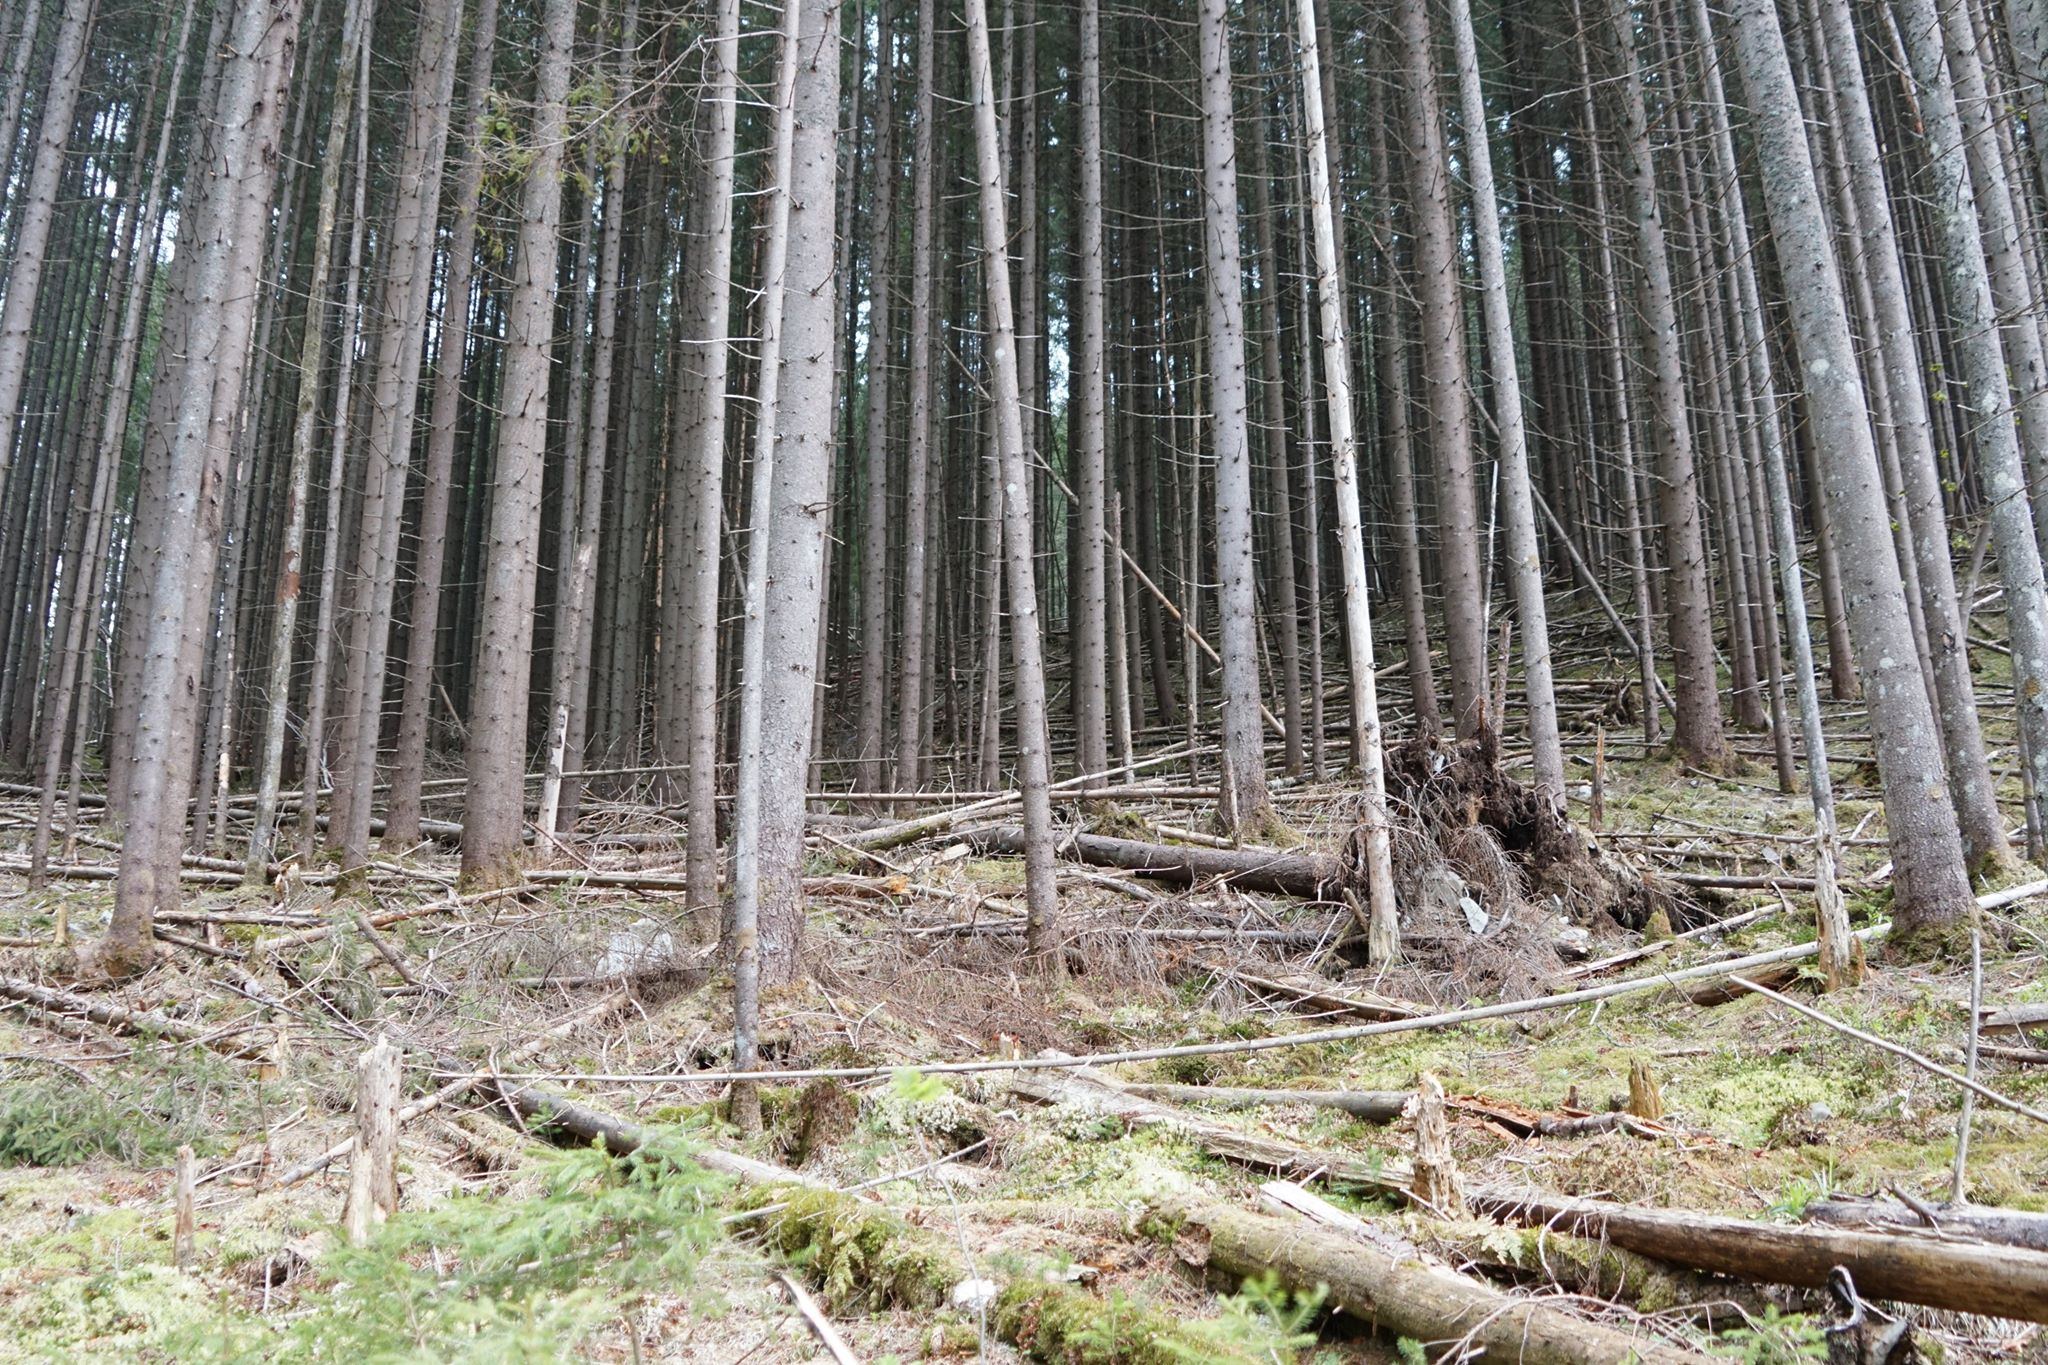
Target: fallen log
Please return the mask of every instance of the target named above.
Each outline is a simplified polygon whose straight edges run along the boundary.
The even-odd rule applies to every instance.
[[[1057,856],[1096,866],[1119,868],[1184,886],[1212,879],[1225,879],[1241,889],[1321,900],[1340,900],[1350,877],[1340,860],[1329,855],[1214,849],[1158,844],[1098,835],[1074,834],[1059,841]],[[974,833],[968,840],[979,852],[1021,855],[1026,847],[1021,827],[997,826]]]
[[[2048,1214],[1974,1205],[1939,1204],[1917,1208],[1895,1199],[1839,1197],[1810,1203],[1801,1214],[1804,1221],[1853,1228],[1902,1229],[1935,1235],[1961,1236],[1999,1244],[2048,1252]],[[1922,1213],[1935,1219],[1931,1227]]]
[[[1709,1359],[1641,1332],[1622,1331],[1528,1299],[1519,1299],[1448,1268],[1390,1254],[1354,1237],[1289,1219],[1242,1210],[1193,1195],[1158,1195],[1146,1202],[1151,1228],[1168,1237],[1181,1259],[1198,1268],[1214,1267],[1240,1278],[1271,1272],[1297,1291],[1326,1286],[1329,1303],[1385,1332],[1429,1343],[1467,1341],[1484,1349],[1486,1360],[1527,1365],[1578,1365],[1582,1362],[1640,1362],[1644,1365],[1699,1365]]]
[[[1474,1209],[1507,1222],[1552,1228],[1681,1265],[1739,1278],[1823,1289],[1834,1266],[1847,1267],[1862,1294],[1961,1312],[2048,1323],[2048,1252],[1881,1232],[1809,1225],[1787,1226],[1689,1211],[1641,1209],[1529,1190],[1468,1190]]]
[[[1166,1084],[1135,1084],[1125,1087],[1125,1093],[1141,1098],[1179,1105],[1204,1104],[1229,1109],[1236,1109],[1297,1104],[1338,1110],[1369,1123],[1387,1124],[1396,1121],[1413,1094],[1406,1091],[1325,1091],[1294,1089],[1268,1089]]]
[[[1467,1188],[1470,1208],[1506,1223],[1552,1228],[1697,1270],[1808,1288],[1825,1288],[1831,1267],[1845,1265],[1866,1295],[1970,1313],[2048,1323],[2048,1252],[1948,1241],[1890,1233],[1774,1224],[1688,1211],[1648,1210],[1527,1189]],[[1009,1089],[1027,1098],[1092,1107],[1138,1126],[1169,1123],[1188,1133],[1210,1155],[1281,1174],[1376,1189],[1407,1197],[1413,1173],[1407,1161],[1367,1159],[1251,1134],[1133,1095],[1097,1072],[1074,1072],[1014,1073]]]
[[[226,1056],[256,1059],[267,1054],[267,1044],[228,1041],[243,1030],[207,1028],[153,1011],[129,1009],[98,999],[10,977],[0,977],[0,994],[41,1012],[60,1017],[80,1017],[117,1031],[167,1038],[183,1043],[205,1046]]]

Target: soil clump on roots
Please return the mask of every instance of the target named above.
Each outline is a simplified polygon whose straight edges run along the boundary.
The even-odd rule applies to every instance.
[[[1641,929],[1660,910],[1679,928],[1704,920],[1704,910],[1684,890],[1610,856],[1501,763],[1498,738],[1489,734],[1473,741],[1417,737],[1388,750],[1386,772],[1394,878],[1402,909],[1402,956],[1411,966],[1438,973],[1461,991],[1511,998],[1543,990],[1562,966],[1555,943],[1557,917],[1591,928]],[[1362,838],[1354,834],[1346,861],[1362,867]]]

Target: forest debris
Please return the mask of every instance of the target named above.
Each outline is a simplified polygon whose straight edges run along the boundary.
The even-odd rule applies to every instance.
[[[1289,895],[1311,900],[1339,900],[1350,875],[1339,860],[1328,855],[1197,848],[1078,833],[1059,840],[1058,856],[1097,866],[1121,868],[1174,884],[1190,884],[1222,878],[1241,889]],[[975,832],[969,839],[979,851],[1021,855],[1024,849],[1024,833],[1019,826],[998,826]]]
[[[1193,1138],[1208,1155],[1279,1173],[1364,1188],[1406,1193],[1413,1178],[1407,1162],[1313,1148],[1244,1131],[1139,1096],[1103,1074],[1084,1068],[1069,1072],[1017,1071],[1008,1078],[1007,1089],[1014,1095],[1040,1103],[1071,1105],[1110,1115],[1135,1128],[1168,1123]]]
[[[799,1282],[786,1272],[780,1272],[778,1278],[794,1305],[837,1365],[862,1365],[859,1358],[815,1301]]]
[[[1640,927],[1660,906],[1673,914],[1685,908],[1669,883],[1615,861],[1543,801],[1534,788],[1509,775],[1501,761],[1498,738],[1490,734],[1478,740],[1454,743],[1426,736],[1416,737],[1388,752],[1387,779],[1390,796],[1415,815],[1402,827],[1436,846],[1462,876],[1488,888],[1489,908],[1496,916],[1511,903],[1534,897],[1556,897],[1574,918],[1584,921],[1602,913],[1626,927]],[[1502,860],[1513,875],[1503,875]]]
[[[189,1270],[193,1265],[195,1246],[195,1220],[194,1205],[195,1183],[195,1154],[190,1144],[181,1144],[176,1152],[174,1211],[173,1260],[179,1270]]]
[[[1645,1209],[1530,1190],[1471,1189],[1467,1198],[1481,1213],[1525,1226],[1545,1227],[1612,1244],[1682,1266],[1739,1278],[1823,1289],[1834,1266],[1847,1266],[1867,1294],[1966,1313],[2048,1323],[2048,1252],[1813,1225],[1787,1226],[1684,1210]]]
[[[239,1027],[211,1030],[155,1011],[127,1009],[105,1001],[11,977],[0,977],[0,994],[32,1008],[59,1017],[84,1017],[92,1022],[124,1032],[167,1038],[184,1043],[204,1046],[225,1055],[243,1059],[261,1059],[267,1053],[267,1043],[233,1041],[243,1030]]]
[[[1230,1109],[1297,1104],[1339,1110],[1364,1122],[1383,1124],[1395,1122],[1414,1095],[1406,1091],[1366,1091],[1238,1088],[1234,1087],[1163,1084],[1131,1084],[1123,1087],[1126,1094],[1170,1104],[1203,1104]]]
[[[1800,1215],[1805,1221],[1854,1228],[1899,1229],[1947,1237],[1962,1236],[1982,1241],[2048,1252],[2048,1214],[1968,1204],[1938,1204],[1924,1207],[1936,1222],[1929,1228],[1921,1210],[1896,1199],[1839,1196],[1809,1203]]]
[[[1687,988],[1681,992],[1690,1003],[1705,1007],[1722,1005],[1744,997],[1749,991],[1728,977]],[[1770,966],[1750,973],[1751,978],[1757,983],[1774,987],[1788,986],[1798,979],[1799,969],[1795,964],[1785,963]]]
[[[1393,1255],[1351,1236],[1293,1219],[1241,1210],[1191,1194],[1157,1195],[1147,1200],[1149,1225],[1169,1234],[1179,1256],[1196,1269],[1217,1269],[1239,1278],[1271,1272],[1299,1292],[1325,1285],[1331,1304],[1385,1332],[1426,1342],[1467,1340],[1483,1350],[1487,1360],[1537,1365],[1640,1362],[1644,1365],[1696,1365],[1708,1359],[1643,1333],[1624,1331],[1587,1320],[1538,1301],[1520,1299],[1447,1268]]]
[[[2048,1113],[2024,1103],[1982,1084],[1973,1078],[1943,1066],[1912,1050],[1855,1027],[1741,976],[1731,976],[1731,981],[1848,1036],[1897,1056],[1930,1073],[1941,1077],[1990,1102],[2043,1123],[2048,1123]]]
[[[1986,1030],[1997,1029],[2011,1029],[2018,1033],[2037,1026],[2048,1026],[2048,1001],[2014,1005],[1985,1012],[1982,1019],[1982,1028]]]
[[[1625,1302],[1645,1313],[1661,1313],[1680,1308],[1690,1309],[1693,1320],[1711,1328],[1745,1308],[1761,1314],[1768,1300],[1762,1290],[1690,1271],[1613,1245],[1583,1238],[1548,1227],[1507,1228],[1480,1217],[1458,1222],[1411,1216],[1403,1220],[1404,1228],[1425,1250],[1451,1258],[1455,1264],[1512,1272],[1517,1277],[1532,1276],[1570,1292],[1590,1294],[1604,1300]]]
[[[1240,966],[1196,958],[1191,964],[1219,979],[1229,979],[1263,992],[1288,998],[1319,1013],[1342,1013],[1368,1019],[1381,1020],[1416,1017],[1422,1010],[1402,1002],[1364,992],[1332,990],[1328,983],[1317,978],[1255,974]]]

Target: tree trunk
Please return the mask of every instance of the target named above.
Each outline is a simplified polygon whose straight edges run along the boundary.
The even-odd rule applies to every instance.
[[[273,844],[289,710],[291,671],[302,582],[301,565],[322,386],[332,270],[332,248],[351,120],[355,113],[360,49],[370,16],[370,0],[354,0],[345,11],[318,188],[308,300],[298,360],[298,389],[286,481],[284,525],[277,567],[265,717],[253,830],[246,858],[251,884],[266,882]]]
[[[1105,771],[1109,762],[1108,726],[1111,662],[1106,651],[1109,629],[1122,630],[1121,615],[1110,623],[1106,521],[1106,358],[1101,23],[1099,0],[1079,0],[1079,177],[1075,250],[1079,275],[1079,314],[1068,406],[1074,422],[1073,449],[1078,523],[1075,601],[1078,612],[1069,632],[1073,669],[1076,762],[1083,773]]]
[[[1051,954],[1057,907],[1049,787],[1048,722],[1040,616],[1035,575],[1030,479],[1017,359],[1018,340],[1012,315],[1003,178],[986,7],[983,0],[966,0],[967,61],[976,140],[983,278],[987,312],[985,355],[992,379],[994,436],[1016,706],[1017,765],[1026,834],[1027,951],[1051,970],[1061,965]]]
[[[921,743],[927,706],[924,640],[929,606],[926,581],[930,561],[923,528],[930,513],[929,482],[934,463],[934,381],[932,355],[935,191],[934,186],[936,72],[939,59],[934,0],[919,0],[918,14],[916,115],[912,157],[911,287],[907,339],[907,429],[905,445],[904,548],[899,622],[902,633],[898,658],[898,699],[894,785],[904,791],[921,789],[924,778]]]
[[[1607,25],[1620,57],[1621,156],[1633,210],[1633,229],[1641,290],[1638,301],[1650,351],[1650,389],[1657,456],[1657,486],[1663,527],[1676,707],[1675,744],[1689,763],[1715,770],[1727,762],[1712,630],[1707,558],[1698,506],[1698,488],[1682,364],[1681,340],[1660,199],[1651,153],[1647,111],[1636,51],[1633,13],[1624,0],[1607,0]]]
[[[1376,963],[1390,963],[1398,951],[1398,916],[1391,866],[1391,830],[1387,812],[1382,741],[1377,700],[1370,608],[1366,581],[1350,388],[1351,358],[1342,297],[1328,166],[1329,131],[1325,125],[1314,0],[1297,0],[1297,35],[1301,47],[1312,226],[1336,499],[1353,735],[1364,787],[1363,829],[1370,927],[1368,948]],[[1321,552],[1312,539],[1311,553]]]
[[[2008,403],[2009,369],[2000,331],[1979,206],[1985,201],[1973,191],[1973,163],[1961,154],[1966,132],[1940,49],[1934,0],[1908,0],[1900,14],[1934,189],[1931,217],[1950,321],[1956,335],[1967,401],[1951,400],[1951,408],[1978,414],[1974,433],[1991,531],[2005,588],[2017,707],[2031,800],[2037,805],[2028,828],[2038,828],[2039,804],[2048,794],[2048,603],[2037,539],[2038,521],[2028,510],[2026,470]]]
[[[1528,446],[1487,125],[1487,118],[1468,0],[1450,0],[1450,19],[1455,51],[1473,208],[1472,219],[1493,400],[1500,439],[1500,496],[1510,580],[1519,619],[1525,676],[1525,695],[1537,793],[1557,811],[1564,810],[1564,769],[1553,684],[1542,566],[1529,471]]]
[[[383,840],[394,848],[413,847],[420,839],[421,801],[447,547],[447,523],[471,322],[476,263],[476,222],[486,150],[483,142],[492,91],[498,0],[478,0],[473,32],[469,93],[465,110],[463,148],[455,182],[434,395],[430,412],[421,486],[420,539],[416,561],[397,746],[391,769],[391,790]]]
[[[1916,664],[1904,609],[1904,589],[1891,540],[1856,356],[1810,158],[1805,145],[1790,66],[1772,0],[1740,0],[1734,14],[1738,60],[1754,118],[1767,208],[1789,296],[1788,302],[1817,443],[1825,453],[1822,492],[1829,504],[1848,581],[1850,622],[1874,734],[1894,866],[1894,939],[1901,942],[1945,927],[1973,911],[1954,811],[1932,776],[1940,771],[1939,733]]]
[[[520,210],[507,329],[480,627],[470,711],[462,870],[464,883],[475,890],[515,884],[521,877],[529,674],[552,349],[563,140],[575,21],[574,0],[547,0],[538,37],[537,99]]]
[[[1422,324],[1422,368],[1430,421],[1430,443],[1439,503],[1439,556],[1455,733],[1464,740],[1498,729],[1499,718],[1486,713],[1485,584],[1479,560],[1480,528],[1465,361],[1466,355],[1459,260],[1454,241],[1454,215],[1435,64],[1425,0],[1400,0],[1394,11],[1401,45],[1402,110],[1409,157],[1409,183],[1414,225],[1416,289]]]
[[[1259,682],[1248,380],[1245,347],[1235,129],[1231,90],[1231,63],[1224,0],[1203,0],[1198,19],[1201,70],[1203,226],[1212,428],[1216,465],[1215,513],[1222,690],[1223,769],[1218,817],[1223,830],[1259,839],[1277,820],[1267,791]]]
[[[4,295],[0,297],[0,494],[6,491],[15,446],[35,316],[73,121],[73,113],[86,69],[87,45],[93,23],[97,0],[65,0],[52,57],[51,73],[40,110],[40,131],[20,201],[20,217],[14,232]],[[0,175],[8,175],[14,132],[10,125],[6,142],[0,142]],[[34,45],[34,12],[22,37],[21,60]]]
[[[214,50],[219,72],[207,127],[206,176],[188,189],[181,211],[193,228],[178,261],[179,288],[187,301],[183,345],[161,351],[155,385],[177,399],[169,427],[156,436],[167,454],[160,506],[151,510],[164,530],[161,550],[142,589],[148,615],[137,622],[140,668],[135,681],[134,741],[123,773],[127,824],[113,918],[94,955],[96,969],[112,977],[133,976],[152,962],[155,914],[178,904],[181,848],[203,642],[199,637],[221,532],[224,466],[239,415],[254,323],[255,294],[242,283],[259,273],[299,12],[294,6],[247,0],[232,17],[230,41]]]
[[[346,872],[366,866],[373,789],[381,739],[391,625],[429,292],[433,277],[433,247],[461,28],[462,0],[433,0],[422,9],[412,77],[412,96],[397,171],[398,196],[386,235],[378,350],[365,435],[367,464],[359,526],[361,545],[354,578],[337,762],[334,777],[336,827],[328,831]]]

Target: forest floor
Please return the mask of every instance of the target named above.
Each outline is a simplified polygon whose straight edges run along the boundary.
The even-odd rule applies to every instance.
[[[1403,969],[1378,975],[1335,954],[1349,911],[1210,883],[1182,889],[1063,864],[1064,979],[1019,971],[1020,940],[1000,930],[1022,863],[978,856],[952,834],[863,859],[827,838],[814,856],[807,982],[764,1001],[764,1050],[775,1067],[872,1069],[877,1075],[768,1088],[761,1137],[729,1128],[714,1084],[614,1079],[724,1068],[731,1059],[729,981],[675,923],[677,848],[588,849],[588,869],[649,879],[644,887],[566,883],[404,920],[366,936],[359,917],[445,901],[454,857],[438,848],[381,867],[364,902],[294,878],[258,890],[195,883],[158,969],[132,986],[86,997],[150,1016],[93,1023],[58,1002],[0,1012],[0,1360],[420,1359],[765,1362],[829,1358],[782,1278],[809,1284],[859,1360],[1461,1360],[1459,1332],[1409,1341],[1280,1278],[1226,1276],[1155,1216],[1163,1193],[1251,1209],[1277,1170],[1366,1224],[1332,1233],[1666,1348],[1756,1363],[1822,1359],[1843,1309],[1823,1292],[1610,1257],[1576,1238],[1439,1215],[1403,1193],[1418,1137],[1413,1116],[1363,1118],[1289,1097],[1251,1107],[1156,1091],[1144,1113],[1122,1088],[1142,1084],[1309,1092],[1412,1092],[1428,1072],[1448,1094],[1449,1146],[1467,1188],[1508,1186],[1797,1227],[1841,1197],[1886,1194],[1935,1207],[1948,1200],[1962,1091],[1949,1080],[1767,998],[1708,978],[1499,1019],[1107,1066],[1062,1083],[1054,1071],[934,1074],[933,1063],[1263,1040],[1664,973],[1811,940],[1807,798],[1778,794],[1766,760],[1730,779],[1691,774],[1610,735],[1601,846],[1630,868],[1791,882],[1711,893],[1698,931],[1635,956],[1645,935],[1525,899],[1524,939],[1542,944],[1520,989],[1502,987],[1472,931],[1420,928]],[[460,1095],[399,1129],[400,1211],[364,1250],[338,1237],[350,1161],[286,1178],[354,1132],[357,1058],[380,1033],[408,1047],[407,1098],[442,1085],[430,1057],[518,1077],[638,1125],[662,1160],[614,1161],[549,1142],[546,1129]],[[1969,1033],[1970,968],[1893,962],[1875,942],[1862,983],[1824,996],[1798,961],[1766,980],[1835,1019],[1958,1069]],[[0,871],[0,975],[71,991],[72,956],[50,944],[60,915],[83,937],[104,923],[112,888],[81,871],[41,892]],[[1975,1105],[1967,1191],[1975,1204],[2048,1214],[2048,1128],[1990,1102]],[[1981,994],[1987,1011],[2048,1002],[2048,898],[1986,911]],[[1885,1302],[1911,1322],[1924,1357],[2048,1359],[2048,1327]],[[1848,738],[1839,763],[1850,911],[1859,927],[1883,916],[1881,815]],[[1987,1031],[1983,1083],[2021,1103],[2048,1108],[2042,1034]],[[1337,849],[1354,815],[1335,781],[1282,788],[1281,811],[1312,849]],[[196,1242],[186,1267],[175,1264],[173,1152],[197,1151]],[[1147,798],[1119,808],[1119,833],[1201,828],[1205,811]],[[688,1152],[750,1154],[807,1183],[776,1187],[699,1168]],[[1541,1121],[1642,1108],[1646,1076],[1663,1111],[1579,1136],[1539,1134]],[[584,825],[613,834],[672,828],[642,810],[593,804]],[[1200,942],[1156,936],[1159,927],[1218,931]]]

